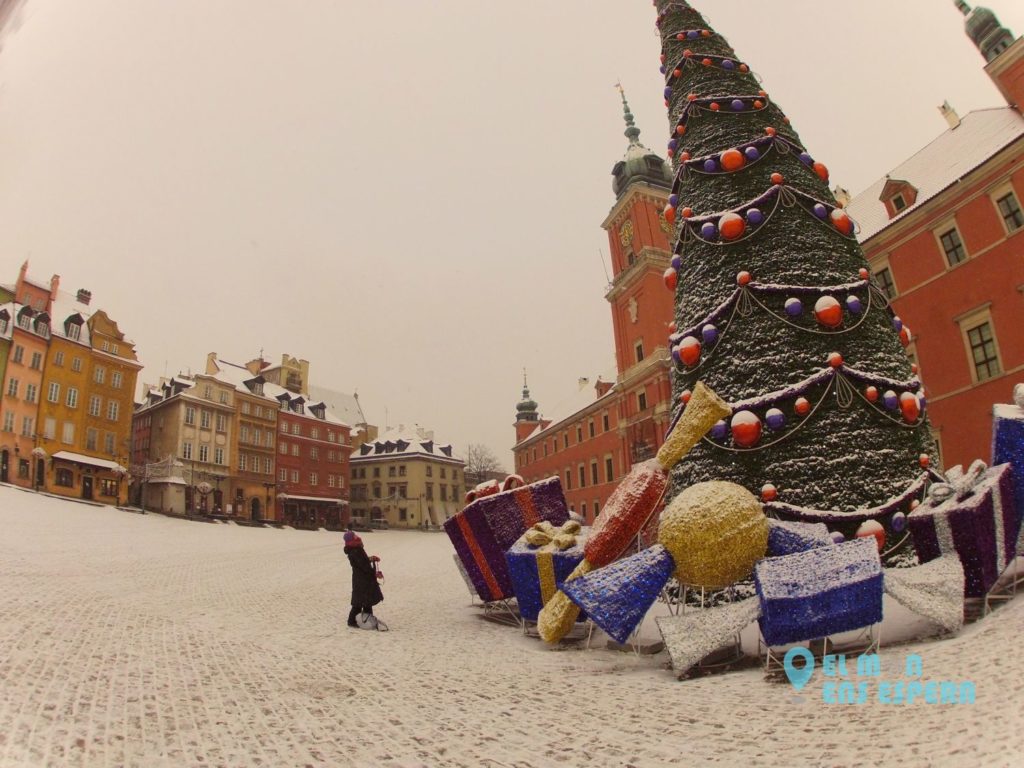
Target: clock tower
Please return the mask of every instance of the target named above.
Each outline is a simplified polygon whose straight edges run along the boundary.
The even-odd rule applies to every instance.
[[[673,292],[665,288],[664,273],[670,265],[673,228],[663,216],[672,183],[672,172],[665,160],[639,142],[640,130],[636,127],[623,91],[620,85],[628,143],[624,157],[612,167],[615,202],[602,225],[609,237],[613,276],[606,298],[611,306],[616,351],[619,431],[631,464],[652,457],[662,442],[671,416],[670,360],[667,339],[673,314]]]

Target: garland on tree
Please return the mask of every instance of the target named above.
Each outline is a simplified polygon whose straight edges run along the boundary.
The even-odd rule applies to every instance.
[[[926,491],[934,447],[927,421],[923,388],[903,348],[912,336],[873,281],[856,238],[857,227],[829,190],[829,170],[807,150],[777,103],[768,96],[751,70],[688,3],[656,0],[670,132],[667,152],[676,170],[665,218],[677,226],[672,265],[664,279],[676,297],[670,340],[677,419],[699,377],[729,402],[731,415],[715,426],[674,471],[672,494],[703,480],[729,480],[760,494],[768,512],[785,519],[827,523],[836,538],[873,534],[890,551],[903,540],[905,517]]]

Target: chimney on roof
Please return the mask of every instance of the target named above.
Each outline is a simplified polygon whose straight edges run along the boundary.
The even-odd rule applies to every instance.
[[[84,289],[78,289],[76,296],[76,300],[80,303],[87,306],[90,304],[92,293],[91,295],[91,291]]]
[[[961,121],[956,111],[951,106],[948,101],[944,101],[943,105],[938,108],[940,112],[947,122],[951,130],[957,128],[960,124]]]
[[[51,277],[50,286],[50,301],[51,303],[56,300],[58,292],[60,279],[59,275],[55,274]]]
[[[845,208],[849,204],[851,197],[848,190],[840,186],[836,186],[833,192],[835,199],[840,206]]]

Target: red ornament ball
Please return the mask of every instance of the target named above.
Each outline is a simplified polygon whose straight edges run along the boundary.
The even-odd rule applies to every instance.
[[[677,325],[676,321],[672,321],[668,323],[668,329],[670,333],[675,333],[677,329]]]
[[[869,276],[869,270],[866,268],[860,268],[858,272],[860,278],[866,280]]]
[[[667,288],[672,291],[676,289],[678,277],[678,273],[675,269],[670,267],[671,268],[666,269],[663,275],[664,282]]]
[[[697,338],[692,336],[688,336],[683,338],[679,345],[679,356],[681,361],[688,366],[693,366],[699,361],[701,354],[701,345]]]
[[[901,342],[905,347],[909,345],[912,339],[910,330],[908,326],[904,325],[899,333],[899,337]]]
[[[819,162],[815,162],[812,167],[814,171],[822,181],[828,181],[829,177],[829,172],[827,168],[823,163]]]
[[[904,420],[909,423],[912,423],[918,419],[920,415],[920,403],[916,395],[910,392],[903,392],[899,398],[899,406]]]
[[[861,538],[870,537],[874,537],[879,551],[883,549],[885,542],[885,532],[883,527],[877,520],[865,520],[858,528],[856,532],[856,537]]]
[[[673,70],[673,76],[678,79],[681,75],[681,70],[677,68],[678,69]]]
[[[712,60],[709,58],[704,58],[702,61],[703,66],[704,66],[708,67],[712,65]]]
[[[685,49],[683,54],[685,58],[691,58],[693,54],[692,50],[688,49]]]
[[[680,395],[680,401],[685,405],[690,401],[692,394],[690,390],[684,390]]]
[[[794,403],[794,412],[798,415],[805,416],[810,412],[811,408],[810,402],[804,397],[798,397]]]
[[[914,375],[918,373],[918,366],[916,363],[912,363],[911,366],[911,371]]]
[[[748,65],[744,64],[740,64],[738,68],[741,73],[745,73],[749,72],[749,68]]]
[[[767,483],[761,487],[761,499],[765,502],[770,502],[776,500],[778,493],[776,488],[772,483]]]
[[[757,99],[753,101],[753,105],[754,109],[762,109],[764,105],[764,104],[761,100]]]
[[[676,37],[677,41],[681,41],[686,39],[685,33],[679,32],[681,33],[677,33]]]
[[[741,169],[746,163],[746,159],[742,152],[735,148],[731,148],[722,153],[720,160],[721,167],[728,172],[732,172]]]
[[[877,402],[879,395],[878,389],[874,386],[867,386],[864,392],[866,398],[869,402],[873,403]]]
[[[736,281],[739,286],[744,286],[750,283],[751,279],[751,274],[747,271],[740,271],[736,277]]]
[[[689,152],[688,151],[684,151],[680,156],[680,160],[684,162],[690,160],[691,156]]]
[[[930,464],[930,456],[927,454],[921,454],[919,457],[919,465],[923,468],[927,469]]]
[[[682,216],[685,218],[689,218],[693,216],[692,208],[688,207],[684,207],[681,212]]]
[[[660,59],[660,63],[663,64],[666,62],[666,56],[665,54],[661,54],[659,58]]]
[[[686,126],[682,124],[678,124],[676,127],[676,133],[679,135],[684,135],[686,131]]]
[[[676,211],[674,207],[668,204],[663,210],[663,214],[666,221],[670,224],[674,223],[676,216]]]
[[[701,35],[704,37],[710,37],[711,35],[711,31],[706,29],[701,31]]]
[[[780,173],[776,172],[771,174],[770,179],[771,183],[775,185],[780,185],[784,183],[784,176]]]
[[[747,410],[743,410],[736,413],[729,422],[732,433],[733,442],[740,447],[751,447],[759,441],[762,431],[762,424],[760,418],[752,412]]]
[[[767,136],[775,136],[776,134],[776,129],[773,127],[765,127],[765,132]]]
[[[692,92],[690,92],[687,96],[687,100],[690,102],[696,101],[698,97],[696,93]]]
[[[836,208],[831,211],[830,216],[831,221],[838,231],[845,235],[849,235],[853,229],[853,223],[849,216],[842,209]]]
[[[726,240],[734,240],[740,238],[744,234],[746,227],[746,223],[741,215],[734,213],[727,213],[720,218],[718,225],[721,236]]]
[[[829,328],[837,328],[842,325],[843,319],[843,313],[841,304],[833,296],[823,296],[817,300],[814,306],[814,313],[815,317],[820,324]]]
[[[716,102],[712,102],[709,106],[709,108],[713,111],[719,111],[720,109],[720,105]]]
[[[843,359],[841,354],[837,352],[829,353],[827,360],[829,365],[833,368],[840,368],[843,364]]]

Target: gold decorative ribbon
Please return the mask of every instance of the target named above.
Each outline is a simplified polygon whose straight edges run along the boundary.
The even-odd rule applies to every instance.
[[[580,533],[581,527],[579,523],[571,520],[558,527],[546,520],[535,524],[526,532],[525,536],[528,543],[535,547],[543,547],[552,543],[557,550],[566,550],[576,545],[576,535]]]

